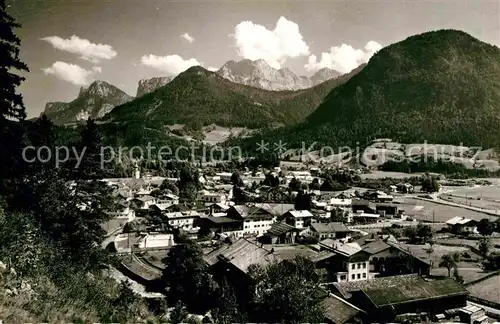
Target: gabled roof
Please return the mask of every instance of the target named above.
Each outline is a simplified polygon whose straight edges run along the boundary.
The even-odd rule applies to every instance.
[[[434,299],[437,298],[458,295],[464,295],[468,294],[467,290],[461,285],[453,279],[447,277],[446,279],[440,280],[427,281],[422,279],[418,284],[401,284],[383,287],[368,289],[363,289],[364,294],[366,294],[371,302],[376,306],[379,307],[410,302],[416,300]]]
[[[258,203],[254,205],[263,209],[266,210],[272,214],[278,216],[282,215],[287,212],[294,209],[294,204],[290,204],[272,203]]]
[[[250,219],[264,217],[268,218],[273,216],[273,214],[267,210],[263,208],[257,206],[235,205],[228,210],[228,212],[232,209],[233,209],[244,219]]]
[[[446,220],[446,224],[451,225],[464,225],[472,221],[473,220],[463,217],[462,217],[457,216],[452,218],[447,221]]]
[[[351,304],[345,300],[332,294],[322,301],[324,309],[325,318],[331,321],[336,324],[341,324],[346,323],[355,316],[359,313],[364,313],[362,310]]]
[[[352,281],[348,282],[339,282],[333,283],[334,287],[340,294],[344,298],[348,299],[352,297],[351,293],[356,291],[360,291],[366,289],[372,289],[384,287],[388,287],[402,285],[416,285],[420,283],[424,280],[422,277],[417,274],[408,274],[410,275],[405,275],[385,277],[381,277],[375,278],[368,280]]]
[[[244,238],[241,238],[230,245],[226,245],[207,254],[204,258],[208,265],[212,266],[221,261],[230,263],[242,271],[246,273],[248,272],[248,267],[252,264],[256,264],[266,266],[276,261],[280,261],[281,259],[270,251],[260,246],[256,243],[250,241]]]
[[[341,222],[331,222],[329,223],[315,223],[311,224],[311,228],[316,232],[321,233],[331,233],[346,232],[350,232],[350,230]]]
[[[368,253],[371,254],[376,254],[385,250],[391,247],[390,245],[385,242],[381,239],[378,239],[374,241],[367,244],[363,246],[363,250]]]
[[[310,211],[306,210],[291,210],[286,213],[289,214],[295,218],[313,217],[312,213]]]
[[[277,222],[273,224],[272,224],[271,228],[267,231],[266,236],[279,236],[288,232],[297,231],[299,231],[297,229],[290,225],[283,222]]]

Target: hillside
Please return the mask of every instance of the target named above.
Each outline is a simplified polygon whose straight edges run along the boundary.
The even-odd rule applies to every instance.
[[[190,128],[199,129],[205,125],[215,124],[223,126],[237,126],[253,128],[272,127],[295,124],[304,120],[322,101],[326,95],[331,89],[347,80],[358,71],[327,81],[312,88],[296,91],[286,91],[274,92],[235,83],[201,67],[192,67],[178,76],[168,84],[148,94],[113,109],[102,121],[111,122],[125,125],[132,122],[137,125],[141,123],[157,129],[164,129],[164,125],[181,124],[187,124]]]
[[[74,100],[68,103],[61,102],[47,103],[43,114],[52,119],[54,123],[59,124],[71,123],[81,120],[85,120],[90,117],[96,119],[102,117],[110,111],[116,106],[125,103],[133,98],[128,95],[116,87],[104,81],[95,81],[86,88],[81,88],[78,97]]]
[[[413,36],[384,48],[372,57],[364,69],[342,85],[332,90],[325,101],[300,125],[286,130],[263,135],[270,140],[286,139],[290,146],[300,147],[302,141],[322,143],[335,146],[340,145],[356,145],[356,142],[364,143],[373,138],[387,137],[407,143],[428,141],[432,143],[478,145],[485,147],[491,147],[500,145],[500,49],[492,45],[482,42],[463,32],[452,30],[440,30]]]

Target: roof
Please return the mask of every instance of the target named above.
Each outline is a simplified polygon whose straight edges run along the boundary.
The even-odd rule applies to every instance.
[[[273,224],[272,224],[271,228],[268,230],[266,234],[269,236],[279,236],[285,233],[293,231],[298,231],[297,229],[290,225],[283,222],[277,222]]]
[[[446,224],[451,225],[463,225],[468,223],[472,221],[473,220],[466,218],[457,216],[452,218],[447,221],[446,220]]]
[[[324,309],[324,314],[325,318],[337,324],[346,323],[356,315],[363,311],[339,297],[334,295],[330,295],[329,297],[325,298],[322,302]]]
[[[287,212],[292,215],[295,218],[312,217],[313,217],[312,213],[310,211],[306,210],[291,210]]]
[[[417,274],[408,274],[410,275],[405,275],[385,277],[381,277],[375,278],[368,280],[352,281],[348,282],[337,282],[333,283],[335,289],[339,292],[342,297],[348,299],[352,297],[351,293],[356,291],[360,291],[366,289],[370,289],[402,285],[417,285],[423,281],[424,279]]]
[[[220,224],[229,223],[233,223],[238,222],[238,221],[228,217],[224,216],[219,216],[215,217],[211,216],[207,216],[205,217],[201,217],[208,220],[212,222],[213,223]]]
[[[350,232],[350,230],[341,222],[331,222],[329,223],[315,223],[311,224],[311,228],[315,231],[319,233],[329,233],[346,232]]]
[[[282,215],[287,212],[294,209],[294,204],[290,204],[272,203],[259,203],[254,206],[259,207],[265,210],[266,210],[272,214],[278,216]]]
[[[165,216],[168,218],[176,218],[195,217],[199,217],[200,215],[197,211],[193,210],[191,210],[187,211],[175,212],[165,213]]]
[[[451,296],[468,294],[467,290],[461,285],[453,279],[449,278],[441,280],[427,281],[422,278],[418,284],[401,284],[383,287],[368,289],[363,289],[364,295],[365,293],[372,303],[378,307],[389,305],[405,303],[417,300],[430,299]]]
[[[363,250],[371,254],[375,254],[385,250],[391,247],[392,246],[388,244],[381,239],[378,239],[374,241],[367,244],[363,246]]]
[[[252,264],[256,264],[266,266],[275,261],[280,261],[279,257],[268,250],[259,246],[259,245],[244,238],[240,238],[240,239],[229,245],[224,246],[211,252],[204,257],[205,260],[211,267],[221,260],[224,260],[230,263],[242,271],[246,273],[248,272],[248,267]]]

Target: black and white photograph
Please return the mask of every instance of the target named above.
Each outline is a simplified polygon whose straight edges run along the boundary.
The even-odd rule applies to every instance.
[[[55,323],[206,324],[263,323],[301,324],[440,323],[491,324],[500,323],[500,0],[0,0],[0,324]]]

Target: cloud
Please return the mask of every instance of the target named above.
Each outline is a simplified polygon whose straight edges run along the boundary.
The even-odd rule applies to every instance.
[[[167,73],[170,75],[177,75],[182,72],[193,66],[203,66],[203,63],[198,62],[195,58],[184,60],[181,56],[174,54],[175,55],[159,56],[150,54],[142,56],[141,61],[142,65],[148,66]]]
[[[319,61],[315,55],[309,56],[308,63],[304,66],[308,71],[313,72],[326,67],[342,73],[347,73],[363,63],[366,63],[376,52],[382,48],[382,45],[374,41],[370,41],[365,45],[364,49],[356,49],[350,45],[344,44],[340,46],[333,46],[330,48],[330,52],[323,52]]]
[[[284,17],[280,17],[274,30],[269,30],[264,26],[248,21],[242,21],[236,26],[233,36],[238,53],[241,57],[252,60],[263,59],[269,63],[273,68],[281,68],[281,66],[288,58],[292,58],[309,55],[309,47],[304,40],[299,30],[299,26],[295,22],[288,20]]]
[[[78,65],[66,63],[67,62],[58,61],[53,63],[51,67],[46,68],[42,68],[45,75],[52,75],[62,80],[72,83],[76,85],[87,85],[93,81],[96,74],[101,73],[102,71],[101,67],[96,66],[89,70],[84,69]]]
[[[187,33],[185,33],[180,36],[180,37],[189,42],[189,43],[193,43],[194,39],[194,38]]]
[[[51,44],[55,48],[67,52],[74,54],[80,55],[80,58],[96,63],[103,59],[109,60],[117,56],[117,52],[113,48],[112,46],[105,44],[99,44],[91,43],[89,40],[80,38],[80,37],[74,35],[67,39],[64,39],[58,36],[53,36],[42,38],[40,39]]]

